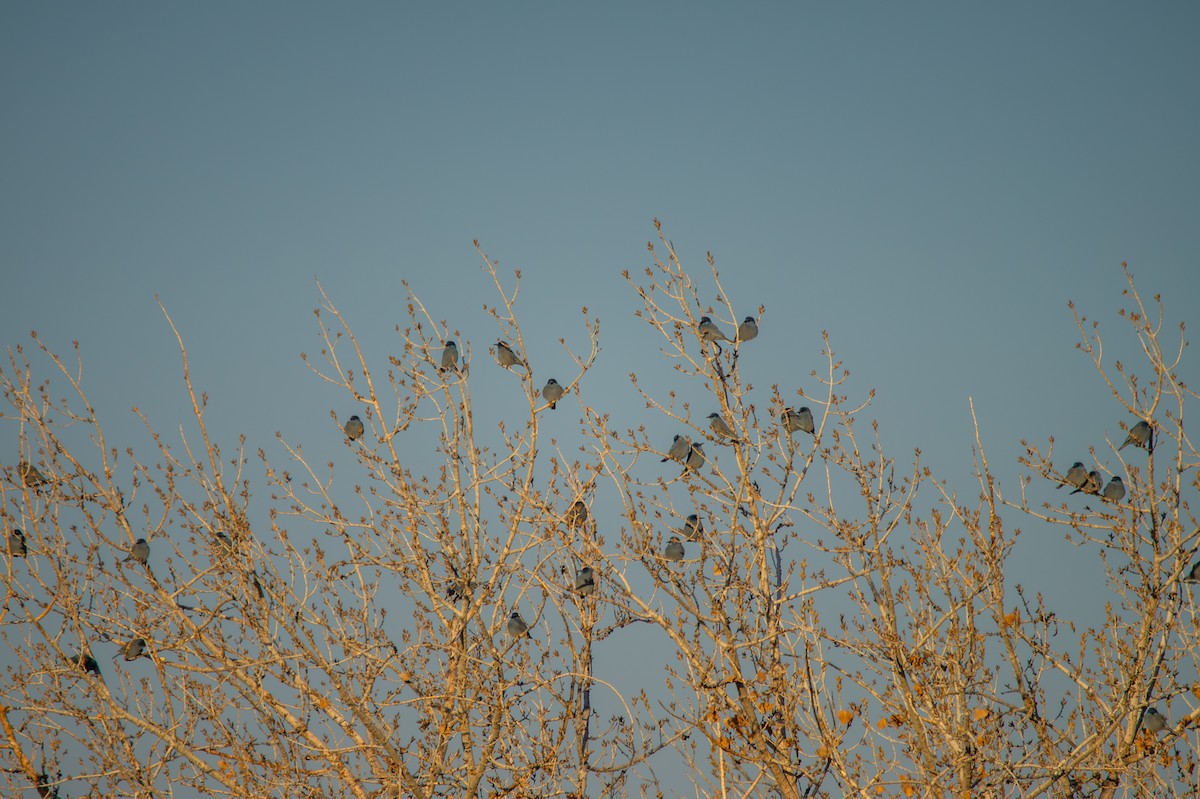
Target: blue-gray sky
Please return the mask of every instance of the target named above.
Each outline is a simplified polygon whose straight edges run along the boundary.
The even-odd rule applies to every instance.
[[[605,350],[589,396],[636,424],[652,421],[622,379],[627,372],[661,369],[639,343],[654,339],[631,322],[636,299],[619,272],[644,266],[655,215],[704,286],[710,249],[738,311],[768,310],[749,368],[758,384],[811,388],[824,328],[853,374],[851,392],[878,391],[873,411],[893,456],[920,446],[937,470],[971,495],[968,397],[973,395],[996,471],[1015,490],[1017,439],[1056,436],[1067,463],[1115,436],[1125,415],[1077,351],[1067,299],[1104,324],[1107,352],[1146,371],[1116,314],[1127,260],[1144,294],[1162,293],[1172,322],[1192,319],[1200,301],[1199,8],[1193,3],[645,4],[289,4],[8,3],[0,7],[0,269],[0,345],[13,346],[35,329],[57,350],[81,341],[88,387],[114,444],[146,442],[128,407],[137,404],[167,431],[187,417],[175,345],[153,298],[158,293],[188,342],[196,378],[211,397],[212,424],[228,446],[240,431],[281,461],[274,431],[319,453],[342,446],[328,412],[345,404],[297,359],[320,346],[311,312],[321,280],[378,364],[396,351],[406,278],[437,319],[446,318],[481,355],[497,333],[480,308],[496,299],[470,241],[525,277],[519,308],[542,375],[568,372],[556,338],[582,344],[578,308],[585,304],[602,319]],[[1045,558],[1030,552],[1028,578],[1048,577]],[[17,431],[4,429],[0,445],[12,452]]]

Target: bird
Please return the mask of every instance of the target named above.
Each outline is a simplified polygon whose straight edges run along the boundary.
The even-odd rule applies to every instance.
[[[496,344],[496,360],[503,368],[510,368],[515,365],[527,366],[514,352],[505,341],[499,340]]]
[[[1102,476],[1096,471],[1089,472],[1085,481],[1082,485],[1070,493],[1073,494],[1082,492],[1090,494],[1098,494],[1102,486]]]
[[[446,591],[447,598],[454,601],[458,601],[470,596],[477,587],[475,581],[463,579],[452,580]]]
[[[458,348],[454,340],[447,340],[445,342],[441,357],[441,364],[438,371],[448,370],[447,369],[456,371],[459,358]]]
[[[782,415],[782,421],[789,435],[798,430],[815,435],[815,428],[813,416],[810,408],[806,406],[798,409],[785,409]]]
[[[362,436],[364,432],[364,426],[360,419],[357,415],[352,415],[344,426],[344,431],[350,441],[354,441]]]
[[[565,516],[565,521],[568,527],[577,529],[585,526],[587,522],[589,514],[587,506],[582,499],[577,499],[570,507]]]
[[[23,483],[26,487],[33,488],[43,485],[49,482],[48,478],[35,466],[23,460],[19,463],[19,470]]]
[[[743,342],[752,340],[758,336],[758,328],[756,320],[753,316],[747,316],[738,327],[737,334],[737,340]]]
[[[72,663],[86,672],[101,676],[100,669],[98,663],[90,653],[84,650],[69,659]]]
[[[686,469],[695,470],[699,469],[705,463],[705,455],[701,444],[697,443],[692,443],[687,458],[684,464]]]
[[[708,416],[710,427],[717,437],[729,439],[736,443],[740,442],[736,435],[722,416],[716,412],[712,412]]]
[[[1147,421],[1141,420],[1130,428],[1126,439],[1122,445],[1118,448],[1118,452],[1122,450],[1131,443],[1139,447],[1146,448],[1152,437],[1152,429]]]
[[[1123,482],[1120,476],[1113,476],[1110,482],[1104,488],[1101,495],[1104,499],[1118,502],[1125,496],[1126,492]]]
[[[593,567],[587,566],[581,569],[576,575],[574,583],[574,588],[575,592],[584,597],[590,596],[594,592],[596,587],[594,577]]]
[[[255,570],[251,569],[247,575],[250,583],[260,600],[266,598],[264,589]]]
[[[1197,562],[1193,564],[1190,570],[1183,579],[1185,582],[1200,582],[1200,559]]]
[[[565,393],[563,389],[554,378],[550,378],[542,390],[542,395],[549,404],[551,410],[556,409],[556,404],[562,397]]]
[[[231,540],[224,531],[216,531],[214,538],[214,549],[218,555],[228,555],[233,553],[233,545]]]
[[[664,550],[664,556],[667,561],[678,562],[684,559],[685,553],[683,544],[678,536],[670,536]]]
[[[1077,488],[1081,487],[1087,480],[1088,473],[1082,462],[1073,462],[1066,474],[1064,481],[1055,488],[1059,489],[1066,485],[1070,485]]]
[[[10,533],[8,539],[8,550],[11,557],[23,557],[27,556],[28,550],[24,533],[21,529],[15,528]]]
[[[519,638],[523,636],[532,638],[528,631],[528,626],[521,616],[518,611],[513,611],[510,615],[507,624],[507,631],[510,636],[514,638]]]
[[[1143,719],[1143,723],[1146,730],[1155,733],[1162,731],[1167,725],[1166,718],[1154,706],[1146,709]]]
[[[146,655],[146,640],[140,637],[137,637],[130,640],[123,649],[122,653],[125,661],[132,661]]]
[[[668,460],[674,460],[680,462],[684,462],[689,452],[692,443],[689,437],[677,434],[674,437],[671,445],[667,452],[667,457],[662,458],[660,462],[665,462]]]
[[[125,561],[133,560],[143,565],[147,565],[150,552],[150,544],[143,538],[138,538],[129,550],[129,554],[125,559]]]
[[[697,513],[687,516],[683,527],[680,531],[685,539],[695,541],[703,534],[703,524]]]
[[[698,323],[697,329],[700,336],[703,341],[730,341],[711,320],[709,316],[703,316]]]

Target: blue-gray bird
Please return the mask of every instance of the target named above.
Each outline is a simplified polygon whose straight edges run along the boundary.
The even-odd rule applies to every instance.
[[[447,598],[454,601],[458,601],[471,596],[477,587],[476,581],[464,579],[452,579],[447,589]]]
[[[8,551],[11,557],[23,557],[27,556],[28,550],[24,532],[20,529],[14,528],[10,533],[8,537]]]
[[[737,336],[738,341],[743,342],[750,341],[757,337],[758,333],[758,328],[756,320],[753,316],[747,316],[738,327]]]
[[[664,558],[669,561],[678,562],[684,560],[685,552],[683,544],[678,536],[670,536],[664,550]]]
[[[698,540],[704,530],[702,521],[697,514],[690,514],[686,519],[681,531],[680,531],[685,539],[693,541]]]
[[[86,672],[91,673],[97,676],[101,676],[100,669],[98,663],[92,655],[88,651],[84,650],[69,658],[70,662]]]
[[[1078,488],[1083,486],[1087,479],[1088,473],[1082,462],[1074,462],[1066,474],[1063,482],[1056,486],[1056,489],[1060,489],[1064,485],[1068,485]]]
[[[729,439],[736,443],[740,441],[723,417],[718,412],[713,412],[708,415],[709,423],[711,429],[718,438],[722,438]]]
[[[1072,494],[1083,492],[1089,494],[1099,494],[1103,483],[1101,475],[1096,471],[1092,471],[1088,473],[1087,478],[1083,485],[1071,492]]]
[[[1121,476],[1113,476],[1109,483],[1103,489],[1101,496],[1106,500],[1118,502],[1125,496],[1126,492]]]
[[[791,434],[798,430],[815,435],[815,428],[814,419],[810,408],[806,406],[798,409],[785,409],[782,415],[782,421],[787,432]]]
[[[679,435],[675,435],[672,443],[667,453],[667,457],[665,457],[659,462],[665,462],[669,459],[683,463],[688,456],[692,443],[689,437]]]
[[[711,320],[709,316],[703,316],[698,323],[697,329],[700,336],[703,341],[730,341]]]
[[[575,529],[581,528],[585,526],[588,520],[589,514],[587,506],[583,500],[579,499],[574,502],[569,508],[564,518],[565,522],[568,527]]]
[[[122,653],[125,661],[132,661],[137,659],[146,655],[146,650],[147,644],[144,638],[139,637],[135,637],[128,642],[124,648]]]
[[[496,342],[496,360],[503,368],[510,368],[515,365],[526,366],[523,360],[519,358],[506,342],[501,340]]]
[[[596,587],[594,577],[594,573],[592,567],[588,566],[583,568],[577,573],[574,583],[574,590],[580,595],[584,597],[590,596],[594,592]]]
[[[519,638],[523,636],[528,637],[532,640],[532,636],[528,633],[528,626],[521,616],[518,611],[513,611],[510,616],[507,622],[507,631],[510,636],[514,638]]]
[[[705,463],[705,454],[701,444],[697,443],[693,443],[690,447],[688,455],[684,465],[687,470],[697,470]]]
[[[129,553],[125,561],[133,560],[142,565],[147,565],[150,552],[150,544],[143,538],[138,538],[134,544],[130,548]]]
[[[1157,733],[1165,729],[1167,725],[1166,717],[1155,708],[1151,707],[1146,709],[1143,719],[1143,724],[1145,729],[1153,733]]]
[[[542,396],[548,403],[551,410],[556,409],[556,404],[564,395],[564,390],[554,378],[550,378],[547,382],[542,390]]]
[[[1200,559],[1197,562],[1193,564],[1191,568],[1183,578],[1184,581],[1189,582],[1200,582]]]
[[[441,362],[439,370],[457,370],[459,355],[456,343],[452,340],[445,341],[441,357]]]
[[[344,432],[350,441],[358,440],[364,433],[364,426],[360,419],[357,415],[352,415],[344,426]]]
[[[232,541],[224,531],[216,531],[214,538],[214,552],[219,555],[224,556],[232,554],[234,552]]]
[[[19,470],[24,486],[31,488],[36,488],[49,482],[49,479],[35,466],[21,459],[19,466]]]
[[[249,572],[247,576],[250,584],[254,589],[257,596],[261,599],[265,599],[265,591],[261,582],[258,577],[256,571],[252,569]]]
[[[1118,448],[1118,452],[1131,444],[1139,447],[1146,448],[1152,437],[1152,429],[1147,421],[1141,420],[1129,429],[1128,436],[1122,445]]]

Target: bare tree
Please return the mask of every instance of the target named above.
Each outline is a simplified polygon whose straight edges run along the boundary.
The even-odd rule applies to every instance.
[[[1127,493],[1039,500],[1067,475],[1052,446],[1027,444],[1015,493],[1005,497],[976,427],[975,482],[963,488],[938,479],[920,458],[890,455],[869,413],[874,397],[845,394],[847,371],[824,338],[825,365],[809,386],[771,385],[764,399],[737,368],[743,347],[752,346],[709,258],[716,298],[709,304],[661,231],[642,275],[625,275],[640,302],[639,317],[679,390],[630,376],[656,425],[630,428],[588,399],[600,348],[600,321],[582,309],[583,349],[566,349],[576,368],[556,381],[581,410],[573,444],[543,426],[558,392],[544,394],[518,316],[519,271],[510,284],[480,251],[499,301],[485,309],[497,328],[494,342],[472,344],[410,292],[399,352],[380,367],[323,290],[317,319],[324,346],[304,362],[346,399],[327,429],[347,450],[336,463],[311,463],[301,443],[279,439],[278,453],[223,452],[206,427],[207,396],[192,383],[184,339],[176,330],[192,417],[174,441],[148,427],[157,448],[148,459],[109,443],[82,387],[80,358],[14,347],[1,374],[6,420],[18,426],[20,447],[0,486],[5,529],[22,529],[24,552],[10,541],[1,624],[6,671],[0,708],[6,792],[50,795],[403,796],[1028,796],[1195,795],[1195,614],[1188,580],[1200,541],[1188,504],[1198,460],[1182,423],[1191,392],[1177,377],[1185,341],[1168,346],[1159,302],[1147,309],[1129,279],[1127,323],[1142,347],[1149,376],[1102,359],[1099,329],[1077,316],[1082,343],[1124,418],[1146,421],[1152,436],[1096,444],[1095,466],[1122,478]],[[1018,520],[1099,553],[1110,600],[1098,625],[1066,618],[1011,574]],[[503,370],[526,402],[522,418],[482,426],[470,375],[479,368]],[[672,655],[646,665],[650,688],[627,688],[601,665],[651,633]],[[49,365],[56,388],[35,374]]]

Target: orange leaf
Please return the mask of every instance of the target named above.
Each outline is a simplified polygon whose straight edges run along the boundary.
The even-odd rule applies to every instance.
[[[849,725],[855,717],[855,714],[852,710],[842,709],[837,712],[837,717],[842,724]]]
[[[888,720],[885,718],[880,718],[877,723],[877,728],[881,730],[888,726]]]
[[[975,720],[981,720],[985,718],[989,715],[990,711],[986,708],[976,708],[974,712],[974,716]]]

